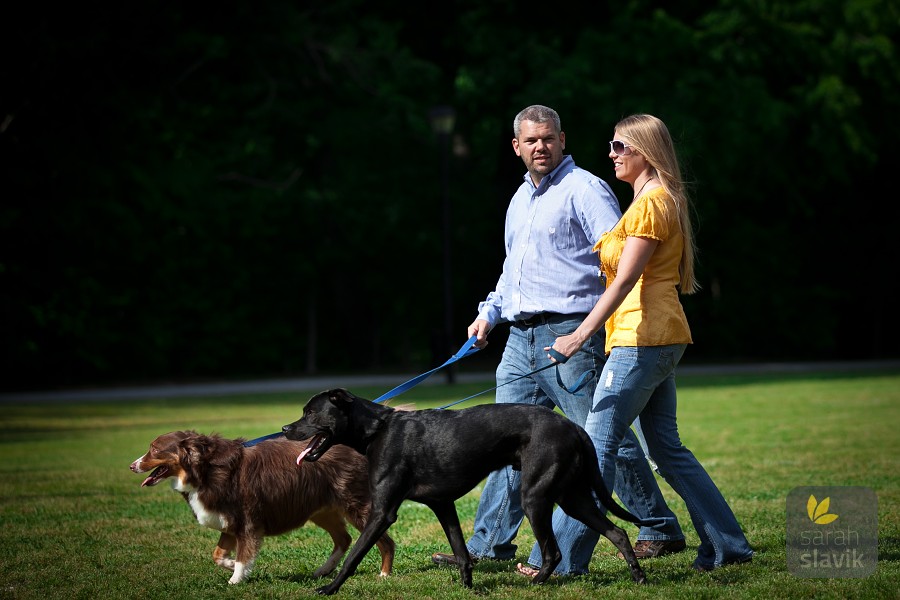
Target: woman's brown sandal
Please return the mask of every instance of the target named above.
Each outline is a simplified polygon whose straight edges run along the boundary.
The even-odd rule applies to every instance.
[[[525,577],[534,578],[538,574],[539,570],[527,565],[521,563],[517,563],[516,568],[517,573]]]

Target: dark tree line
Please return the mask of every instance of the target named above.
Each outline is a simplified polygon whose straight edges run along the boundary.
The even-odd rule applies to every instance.
[[[450,355],[500,271],[504,209],[525,169],[510,148],[512,116],[529,103],[549,104],[560,112],[575,161],[610,181],[625,205],[631,189],[614,180],[606,144],[619,117],[649,111],[669,123],[695,195],[702,292],[684,300],[696,339],[687,361],[855,359],[895,356],[899,320],[889,291],[894,268],[897,210],[892,176],[900,130],[900,62],[897,55],[900,8],[895,0],[841,2],[720,0],[715,3],[605,3],[547,20],[521,2],[374,7],[360,0],[309,3],[275,1],[257,6],[126,3],[89,13],[76,6],[21,13],[2,41],[7,65],[0,90],[0,195],[0,315],[4,389],[170,378],[230,377],[392,369],[425,369]],[[457,113],[448,161],[451,217],[453,340],[443,340],[442,145],[429,126],[429,108],[451,104]]]

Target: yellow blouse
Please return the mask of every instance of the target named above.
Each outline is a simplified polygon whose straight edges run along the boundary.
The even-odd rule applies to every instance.
[[[684,242],[675,202],[663,188],[659,187],[644,193],[634,201],[611,231],[603,234],[593,249],[598,252],[602,268],[608,280],[607,287],[614,280],[627,236],[655,239],[659,242],[636,285],[606,323],[606,354],[615,346],[654,346],[685,343],[692,343],[690,330],[676,287],[680,283],[679,266]]]

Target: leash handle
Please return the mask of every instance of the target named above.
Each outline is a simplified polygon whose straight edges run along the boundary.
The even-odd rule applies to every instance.
[[[557,351],[551,347],[548,351],[548,354],[559,363],[564,363],[568,361],[569,357]]]
[[[556,375],[557,382],[560,387],[573,394],[577,392],[581,389],[596,375],[596,369],[591,369],[581,374],[581,375],[574,385],[570,387],[566,386],[562,381],[559,369],[557,368]]]
[[[478,338],[473,334],[460,348],[453,356],[441,365],[406,382],[392,389],[373,401],[375,403],[380,403],[400,394],[413,387],[439,370],[457,361],[480,350],[474,344]]]
[[[570,393],[574,394],[582,388],[592,378],[596,375],[596,369],[591,369],[583,373],[572,387],[566,386],[562,381],[559,369],[557,369],[556,376],[558,385]],[[551,347],[548,351],[549,356],[553,358],[558,363],[562,364],[568,361],[570,357],[565,355]]]

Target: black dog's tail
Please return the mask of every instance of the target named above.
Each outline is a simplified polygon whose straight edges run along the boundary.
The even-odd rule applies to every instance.
[[[587,443],[588,449],[585,454],[589,463],[586,467],[591,479],[591,485],[597,498],[602,505],[614,515],[629,522],[639,525],[645,524],[641,519],[631,513],[615,501],[604,482],[599,468],[599,464],[594,446],[589,437],[584,433],[583,438]]]

